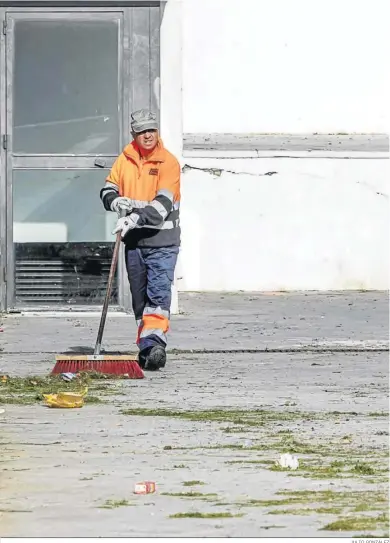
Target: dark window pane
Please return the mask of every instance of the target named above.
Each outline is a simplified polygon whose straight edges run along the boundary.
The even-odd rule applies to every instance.
[[[17,305],[47,305],[60,304],[81,305],[101,304],[104,298],[115,237],[111,233],[117,218],[116,214],[104,210],[99,198],[99,190],[103,183],[106,172],[101,170],[15,170],[13,174],[14,239],[16,267],[15,271],[16,301]],[[110,303],[117,303],[117,285],[116,280]]]
[[[113,21],[15,21],[15,34],[13,128],[13,151],[17,153],[36,154],[115,154],[119,151],[118,92],[118,23]]]
[[[114,241],[114,237],[111,233],[117,220],[116,214],[105,211],[99,197],[99,192],[104,183],[108,170],[14,170],[13,175],[13,202],[14,240],[18,242],[55,242],[59,243],[87,241]]]

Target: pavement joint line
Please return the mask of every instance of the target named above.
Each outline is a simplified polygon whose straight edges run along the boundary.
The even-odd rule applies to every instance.
[[[39,312],[32,312],[10,313],[3,314],[9,318],[29,318],[33,317],[40,318],[49,318],[51,319],[69,317],[79,318],[100,317],[101,315],[101,311],[82,311],[78,312],[68,310],[70,311],[46,312],[45,311]],[[119,317],[121,318],[134,316],[130,313],[113,311],[107,313],[107,317],[111,318],[115,318]]]
[[[167,354],[171,355],[190,354],[251,354],[284,353],[288,354],[301,353],[348,353],[389,352],[389,347],[337,347],[301,347],[293,348],[289,347],[285,348],[281,347],[271,348],[245,349],[171,349],[167,349]],[[13,355],[44,354],[72,355],[76,356],[81,353],[74,352],[44,351],[11,351],[1,350],[0,355]],[[102,352],[101,355],[109,354],[126,355],[129,351],[115,351]]]
[[[171,351],[167,350],[168,354],[213,354],[223,354],[225,353],[236,354],[277,353],[299,353],[303,352],[314,353],[321,352],[325,353],[340,352],[389,352],[389,346],[385,347],[307,347],[301,347],[293,348],[289,347],[285,348],[284,347],[251,349],[227,349],[223,350],[215,349],[175,349]]]

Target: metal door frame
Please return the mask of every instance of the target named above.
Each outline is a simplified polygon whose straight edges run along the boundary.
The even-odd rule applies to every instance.
[[[14,305],[15,283],[15,263],[13,237],[12,174],[15,169],[75,169],[95,169],[94,161],[97,157],[105,161],[105,168],[110,168],[128,138],[130,131],[129,121],[130,113],[130,32],[131,28],[130,11],[125,8],[113,8],[70,8],[60,9],[52,8],[12,9],[2,10],[5,23],[0,38],[0,74],[2,74],[0,86],[1,99],[0,122],[1,134],[6,135],[5,141],[2,135],[0,163],[0,270],[2,274],[0,281],[2,285],[0,304],[4,309],[12,309]],[[12,98],[14,51],[14,40],[13,35],[14,25],[16,20],[55,20],[72,21],[114,20],[118,21],[118,55],[119,125],[120,133],[118,154],[112,155],[81,154],[76,156],[64,154],[12,154],[12,119],[13,109]],[[124,287],[125,281],[123,254],[121,254],[118,269],[118,305],[125,310],[129,309],[130,302],[129,295]],[[102,169],[102,183],[104,179],[104,169]]]

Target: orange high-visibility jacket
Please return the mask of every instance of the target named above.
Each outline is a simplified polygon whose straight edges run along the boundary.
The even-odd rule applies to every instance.
[[[152,153],[146,158],[142,157],[135,141],[127,145],[116,160],[106,180],[105,186],[100,190],[100,196],[106,210],[111,210],[112,201],[120,195],[131,199],[132,212],[138,215],[137,226],[134,230],[129,231],[124,240],[127,246],[134,247],[157,247],[180,246],[180,220],[179,216],[180,200],[180,166],[178,161],[164,146],[160,138],[158,144]]]

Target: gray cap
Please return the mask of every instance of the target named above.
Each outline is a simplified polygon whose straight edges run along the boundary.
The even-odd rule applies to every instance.
[[[144,132],[142,131],[149,130],[158,129],[158,124],[156,115],[150,111],[146,109],[141,109],[136,111],[131,114],[131,126],[132,132],[137,133]]]

